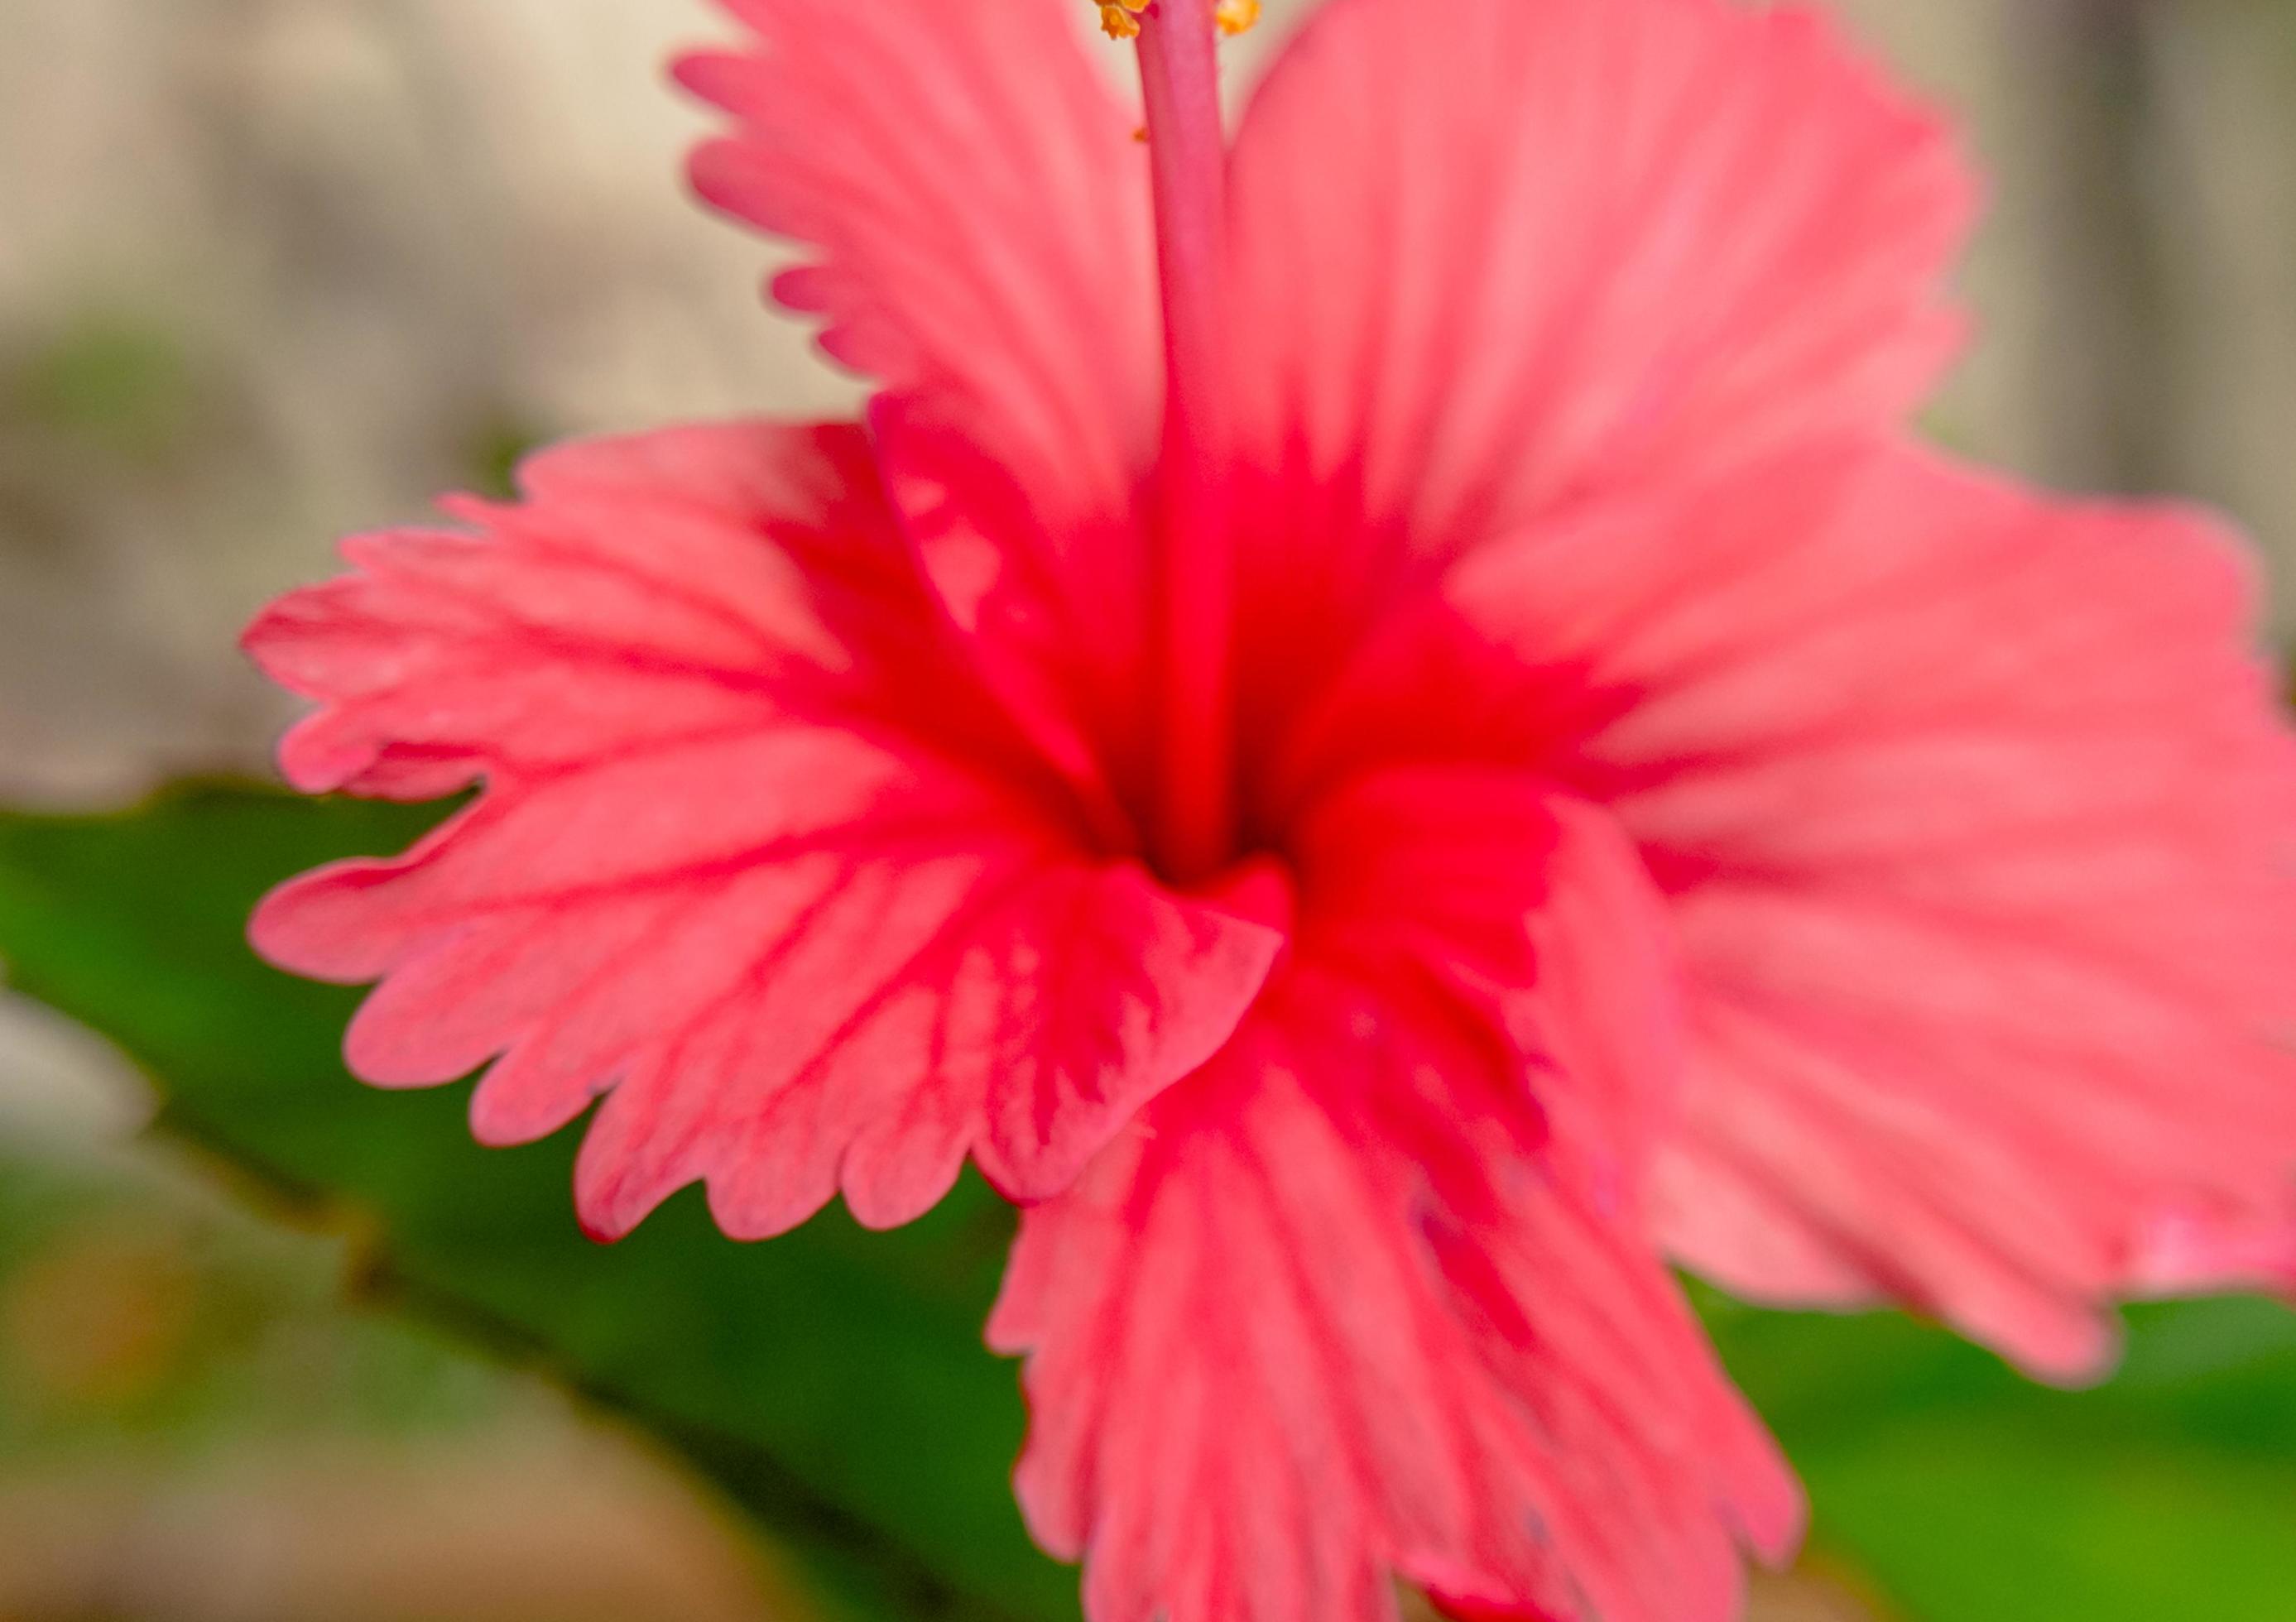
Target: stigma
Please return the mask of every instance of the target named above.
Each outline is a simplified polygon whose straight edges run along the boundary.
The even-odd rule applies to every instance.
[[[1140,16],[1148,11],[1155,0],[1107,0],[1098,5],[1102,29],[1113,40],[1136,39],[1141,30]],[[1214,9],[1215,22],[1222,35],[1233,37],[1247,31],[1258,22],[1262,12],[1262,0],[1218,0]]]

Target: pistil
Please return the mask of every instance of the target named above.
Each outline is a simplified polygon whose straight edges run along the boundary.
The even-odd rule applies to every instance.
[[[1222,12],[1213,0],[1158,0],[1139,15],[1138,42],[1160,268],[1167,379],[1153,560],[1160,764],[1155,851],[1168,873],[1184,880],[1210,876],[1231,857],[1236,840],[1232,635],[1235,588],[1223,471],[1226,429],[1225,192],[1226,152],[1218,95],[1217,53]]]

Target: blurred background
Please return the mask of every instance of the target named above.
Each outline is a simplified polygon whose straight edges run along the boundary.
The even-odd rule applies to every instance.
[[[258,774],[283,709],[230,649],[236,629],[269,594],[325,571],[335,535],[420,515],[439,488],[498,488],[519,450],[541,438],[742,412],[834,413],[857,396],[755,299],[764,251],[685,200],[677,163],[701,121],[663,86],[668,53],[723,32],[701,0],[0,0],[0,805],[67,812],[126,804],[182,774]],[[766,1618],[809,1616],[815,1603],[712,1487],[537,1375],[361,1294],[357,1219],[290,1214],[144,1125],[153,1104],[128,1060],[62,1017],[0,991],[0,1619]],[[2296,0],[1844,0],[1875,45],[1964,115],[1996,184],[1993,216],[1964,282],[1983,330],[1932,424],[1948,442],[2062,487],[2195,494],[2236,514],[2272,557],[2277,633],[2296,618]],[[1809,1569],[1764,1588],[1762,1622],[1960,1621],[1823,1538]],[[2279,1588],[2262,1579],[2259,1617],[2296,1617],[2296,1554]],[[1262,50],[1303,7],[1274,0]]]

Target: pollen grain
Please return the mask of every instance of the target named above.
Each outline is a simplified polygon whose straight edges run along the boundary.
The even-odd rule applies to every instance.
[[[1113,40],[1136,39],[1141,32],[1140,16],[1150,9],[1154,0],[1099,0],[1097,5],[1101,28]],[[1263,9],[1262,0],[1216,0],[1213,17],[1221,34],[1232,37],[1250,30],[1260,19]]]
[[[1215,13],[1215,20],[1221,33],[1229,37],[1238,36],[1250,29],[1259,20],[1262,10],[1262,0],[1218,0]]]

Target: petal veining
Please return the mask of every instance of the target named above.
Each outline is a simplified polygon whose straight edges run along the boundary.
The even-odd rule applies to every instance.
[[[2210,522],[2172,509],[2052,503],[1907,448],[1808,452],[1634,501],[1487,551],[1451,582],[1454,604],[1499,642],[1537,653],[1587,694],[1585,733],[1550,767],[1619,815],[1670,892],[1693,988],[1688,1126],[1663,1181],[1666,1235],[1684,1257],[1740,1289],[1799,1301],[1897,1295],[2054,1374],[2092,1370],[2111,1344],[2097,1304],[2176,1269],[2156,1257],[2181,1233],[2187,1282],[2210,1229],[2270,1233],[2296,1189],[2296,753],[2253,637],[2252,563]]]
[[[301,786],[417,797],[483,782],[477,800],[404,857],[338,864],[285,885],[258,913],[254,939],[275,962],[324,979],[381,981],[350,1030],[351,1067],[383,1085],[433,1085],[493,1061],[473,1103],[479,1135],[505,1143],[552,1133],[611,1091],[582,1155],[578,1195],[589,1226],[619,1235],[679,1185],[702,1179],[727,1230],[758,1236],[800,1222],[841,1187],[865,1221],[906,1221],[939,1198],[968,1153],[1016,1198],[1054,1192],[1152,1094],[1208,1059],[1244,1014],[1282,945],[1278,932],[1211,900],[1178,895],[1082,840],[1072,807],[979,685],[913,573],[857,431],[740,427],[567,448],[536,466],[523,505],[463,508],[476,529],[370,537],[349,548],[358,571],[283,600],[249,634],[257,658],[321,706],[289,739],[287,766]]]

